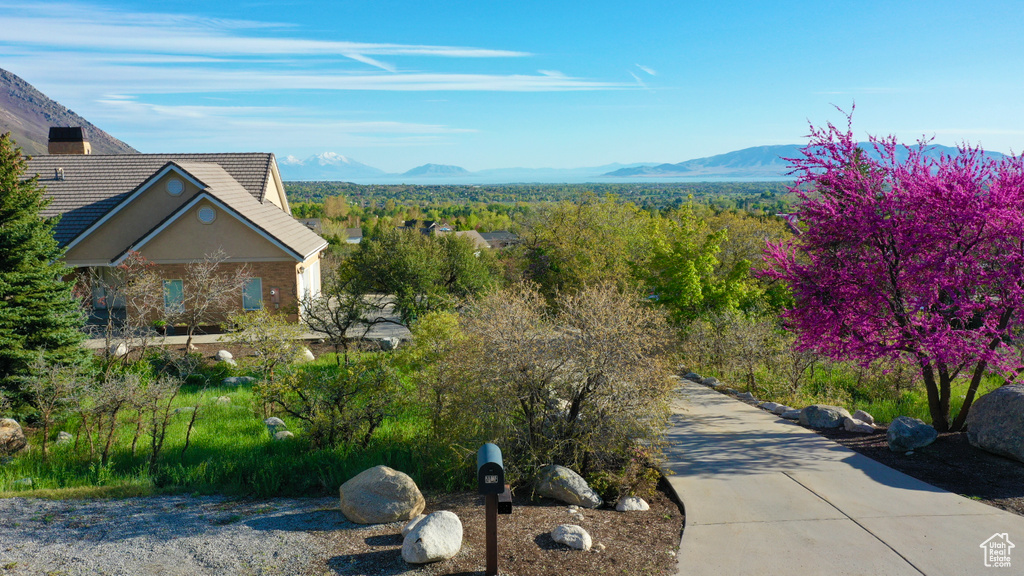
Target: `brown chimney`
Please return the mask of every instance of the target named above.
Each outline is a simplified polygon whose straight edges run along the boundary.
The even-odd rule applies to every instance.
[[[48,153],[52,155],[82,155],[91,154],[91,147],[83,127],[50,127],[49,132]]]

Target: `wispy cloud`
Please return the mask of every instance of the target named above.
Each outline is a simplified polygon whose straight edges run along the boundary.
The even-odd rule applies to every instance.
[[[634,72],[630,71],[629,73],[635,80],[638,85],[644,88],[648,88],[645,82],[636,74]]]
[[[657,76],[657,72],[654,70],[646,66],[640,64],[636,64],[637,68],[651,76]]]

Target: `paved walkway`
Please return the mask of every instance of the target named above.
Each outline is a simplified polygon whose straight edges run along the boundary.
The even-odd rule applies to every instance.
[[[930,576],[1024,574],[1024,518],[922,483],[789,422],[705,387],[684,381],[676,398],[666,466],[673,474],[668,478],[685,506],[686,522],[678,556],[679,576],[861,575]],[[1005,533],[1022,551],[1011,554],[1012,568],[986,568],[981,544],[997,533]]]

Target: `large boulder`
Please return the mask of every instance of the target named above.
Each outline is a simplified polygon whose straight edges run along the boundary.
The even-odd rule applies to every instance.
[[[551,532],[551,536],[554,541],[558,543],[564,544],[574,549],[586,551],[591,549],[592,543],[591,537],[587,531],[580,526],[564,524],[558,526]]]
[[[123,357],[127,355],[130,350],[126,342],[116,342],[110,345],[108,352],[109,351],[110,356],[119,357]]]
[[[802,409],[791,409],[783,412],[779,415],[784,419],[796,421],[799,421],[802,413]]]
[[[225,362],[233,359],[233,354],[226,350],[219,350],[215,355],[216,361],[221,362]]]
[[[824,429],[829,428],[838,428],[843,426],[845,418],[851,418],[850,413],[844,408],[818,404],[805,407],[801,412],[799,420],[802,425],[814,428]]]
[[[14,454],[27,446],[27,440],[21,427],[15,420],[8,418],[0,419],[0,455]]]
[[[975,447],[1024,462],[1024,384],[1014,384],[1002,386],[979,398],[971,408],[966,422],[968,441]]]
[[[380,349],[383,351],[392,351],[398,349],[401,343],[401,339],[396,337],[385,337],[380,339],[378,344]]]
[[[402,557],[407,563],[416,564],[422,564],[444,560],[455,556],[461,548],[463,533],[462,523],[455,513],[448,511],[439,511],[428,515],[416,523],[404,538],[402,548]]]
[[[845,418],[843,427],[846,431],[850,432],[866,434],[872,434],[876,431],[873,425],[855,418]]]
[[[420,514],[425,506],[425,500],[415,483],[408,475],[385,466],[376,466],[360,473],[343,484],[340,488],[340,506],[343,513],[350,521],[361,524],[377,524],[409,520]]]
[[[556,499],[567,503],[589,508],[596,508],[603,504],[602,498],[595,492],[579,474],[568,468],[558,465],[549,465],[544,467],[539,471],[536,488],[539,495]]]
[[[287,430],[287,426],[284,421],[277,417],[270,417],[266,419],[262,422],[266,425],[268,432],[271,436],[275,436],[276,433],[280,431]]]
[[[856,410],[853,414],[853,418],[861,421],[867,424],[874,424],[875,422],[873,416],[865,411],[861,410]]]
[[[236,386],[252,384],[255,380],[255,378],[246,376],[238,376],[234,377],[228,377],[223,379],[222,384],[224,386]]]
[[[905,452],[929,445],[937,438],[938,433],[933,427],[918,419],[906,416],[899,416],[890,423],[887,433],[888,446],[892,452]]]

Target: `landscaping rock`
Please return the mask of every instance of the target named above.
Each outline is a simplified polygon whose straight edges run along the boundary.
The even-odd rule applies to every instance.
[[[254,382],[256,378],[245,376],[241,376],[239,377],[230,377],[226,378],[222,381],[222,385],[227,386],[237,386],[250,384]]]
[[[196,407],[192,406],[183,407],[175,408],[172,412],[173,415],[177,415],[183,413],[191,413],[196,411]]]
[[[744,401],[756,401],[756,399],[751,392],[745,392],[737,395],[737,398]]]
[[[55,446],[60,446],[65,445],[71,443],[74,439],[73,435],[65,431],[60,431],[55,442]]]
[[[874,425],[875,421],[872,415],[862,410],[856,410],[851,417],[854,419],[859,420],[867,424],[871,424]]]
[[[315,357],[313,353],[307,348],[303,348],[302,352],[300,354],[300,361],[309,362],[314,361]]]
[[[718,388],[717,390],[722,393],[727,395],[731,395],[735,396],[739,394],[738,391],[732,388],[724,387],[726,388]]]
[[[855,418],[844,418],[843,428],[847,431],[856,433],[873,434],[875,430],[874,426]]]
[[[270,435],[273,436],[279,431],[288,429],[285,422],[279,418],[275,417],[269,417],[263,422],[266,426]]]
[[[693,372],[688,372],[682,376],[684,378],[698,383],[702,381],[702,377],[698,374]]]
[[[798,421],[800,420],[802,411],[801,409],[793,409],[783,412],[780,416],[784,419]]]
[[[219,350],[215,355],[215,359],[219,362],[225,362],[233,359],[232,353],[226,350]]]
[[[586,551],[591,549],[592,544],[592,540],[588,532],[580,526],[564,524],[558,526],[551,532],[551,536],[554,541],[558,543],[564,544],[574,549]]]
[[[773,402],[764,402],[760,404],[759,403],[758,407],[769,412],[774,413],[775,409],[780,407],[781,405],[777,403]]]
[[[455,513],[448,511],[439,511],[428,515],[418,522],[404,538],[402,549],[402,557],[407,563],[416,564],[422,564],[444,560],[455,556],[461,548],[463,533],[462,523]]]
[[[971,407],[966,423],[968,441],[975,447],[1024,462],[1024,384],[1013,384],[1002,386],[980,397]]]
[[[781,416],[786,413],[795,410],[789,406],[778,404],[775,408],[770,411],[774,414]],[[799,415],[795,418],[798,419]]]
[[[579,474],[568,468],[558,465],[549,465],[542,468],[538,473],[537,488],[537,494],[552,498],[571,504],[575,504],[587,508],[595,508],[603,505],[603,500],[587,483]]]
[[[126,342],[117,342],[112,344],[109,349],[109,355],[116,357],[121,357],[126,356],[129,352],[129,348]]]
[[[703,385],[712,387],[716,386],[719,382],[716,378],[712,377],[703,378],[700,383]]]
[[[417,524],[427,516],[423,514],[419,514],[404,525],[401,531],[403,538],[408,535]]]
[[[12,486],[16,488],[31,488],[33,485],[33,478],[21,478],[23,479],[16,480],[12,482]]]
[[[843,426],[844,418],[852,417],[846,409],[839,407],[815,404],[804,408],[801,412],[799,419],[801,424],[809,427],[822,429],[831,428],[838,428]]]
[[[221,396],[215,399],[218,404],[226,405],[227,404],[231,404],[231,398],[227,396]]]
[[[16,420],[8,418],[0,419],[0,455],[14,454],[27,446],[27,440],[21,427]]]
[[[633,511],[646,511],[650,509],[649,504],[644,499],[633,496],[626,496],[621,498],[616,505],[615,509],[620,512]]]
[[[274,441],[281,441],[290,439],[294,438],[294,434],[287,430],[283,430],[276,432],[273,436]]]
[[[346,482],[340,488],[340,506],[343,513],[350,521],[361,524],[375,524],[409,520],[420,514],[425,506],[425,500],[415,483],[408,475],[385,466],[377,466],[362,472]]]
[[[887,432],[887,438],[890,450],[894,452],[906,452],[929,445],[937,438],[938,433],[933,427],[920,420],[906,416],[899,416],[892,421]]]
[[[396,350],[399,346],[401,342],[401,339],[396,337],[386,337],[379,340],[379,346],[382,351],[389,351]]]

